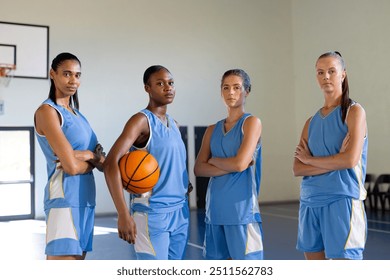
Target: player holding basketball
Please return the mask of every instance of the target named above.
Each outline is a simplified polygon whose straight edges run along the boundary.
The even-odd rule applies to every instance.
[[[46,158],[47,163],[48,181],[45,189],[44,202],[44,208],[46,216],[47,231],[45,252],[48,260],[58,259],[65,260],[78,260],[85,259],[86,253],[92,249],[96,188],[92,171],[96,166],[101,172],[105,156],[103,150],[86,118],[79,112],[78,89],[80,85],[81,63],[77,57],[69,53],[60,53],[52,62],[50,73],[51,85],[49,97],[36,111],[34,117],[37,139]]]
[[[365,112],[362,106],[349,98],[349,88],[344,60],[338,52],[327,52],[319,57],[316,64],[317,81],[324,95],[324,106],[305,122],[300,141],[296,149],[293,167],[294,176],[303,176],[301,187],[297,249],[304,252],[306,259],[362,259],[366,239],[367,223],[363,201],[366,195],[364,184],[366,170],[367,148],[367,128]]]
[[[107,156],[104,169],[106,181],[118,213],[118,232],[120,238],[134,245],[136,253],[138,259],[183,259],[188,238],[189,220],[189,213],[187,197],[188,179],[186,164],[186,150],[177,125],[173,118],[167,114],[167,106],[173,102],[175,95],[175,89],[174,80],[171,73],[164,66],[154,65],[145,70],[143,79],[144,87],[149,97],[149,103],[146,108],[131,117],[126,124],[121,134],[114,144]],[[152,191],[141,195],[131,195],[131,213],[129,212],[124,195],[118,163],[121,157],[131,149],[145,149],[157,159],[160,167],[160,177]]]
[[[202,145],[196,160],[194,170],[196,176],[211,177],[209,183],[206,196],[206,225],[204,245],[204,258],[209,259],[263,259],[263,250],[261,220],[258,202],[258,197],[260,189],[261,169],[261,136],[262,126],[261,122],[257,117],[245,112],[245,101],[251,90],[250,78],[246,72],[240,69],[233,69],[224,73],[221,83],[221,95],[229,113],[226,118],[207,128],[202,141]]]

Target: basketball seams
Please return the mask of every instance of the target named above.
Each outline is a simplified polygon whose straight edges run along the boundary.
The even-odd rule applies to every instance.
[[[146,179],[154,174],[159,168],[158,164],[155,169],[150,173],[144,177],[141,178],[136,180],[134,178],[134,180],[132,179],[136,173],[137,170],[139,166],[140,166],[147,156],[151,155],[148,153],[143,159],[137,167],[134,172],[132,177],[129,179],[133,182],[139,182]]]
[[[154,186],[158,180],[160,174],[159,170],[159,166],[157,160],[148,151],[144,150],[135,150],[127,153],[120,161],[121,178],[123,187],[128,192],[140,194],[151,190]],[[136,177],[140,177],[142,176],[144,177],[135,179]],[[149,184],[146,187],[145,184]]]
[[[134,186],[129,183],[133,181],[134,180],[132,180],[137,171],[141,165],[142,163],[149,154],[150,153],[147,153],[138,164],[136,168],[134,170],[131,176],[129,177],[127,173],[127,169],[125,169],[126,175],[128,178],[129,179],[126,185],[125,190],[128,190],[129,186]],[[125,165],[126,167],[127,163],[127,162],[130,155],[130,153],[129,152],[126,158]]]

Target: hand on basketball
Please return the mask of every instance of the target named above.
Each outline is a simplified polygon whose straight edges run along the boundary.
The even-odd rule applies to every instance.
[[[294,157],[301,161],[302,163],[307,164],[308,164],[308,162],[312,157],[312,155],[306,142],[304,141],[302,141],[296,148]]]

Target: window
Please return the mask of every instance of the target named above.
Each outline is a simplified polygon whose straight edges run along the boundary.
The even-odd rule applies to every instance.
[[[34,188],[34,176],[35,172],[34,167],[34,131],[33,127],[0,127],[0,220],[10,220],[34,218]]]

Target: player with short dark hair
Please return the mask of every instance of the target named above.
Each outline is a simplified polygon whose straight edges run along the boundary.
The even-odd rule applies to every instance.
[[[120,135],[107,155],[104,171],[107,184],[118,213],[118,232],[120,238],[134,245],[136,253],[138,259],[183,259],[188,239],[189,213],[187,192],[189,183],[186,162],[186,150],[177,124],[173,118],[167,114],[167,106],[173,102],[176,92],[173,76],[167,68],[159,65],[154,65],[145,70],[144,77],[144,88],[149,97],[149,102],[146,108],[130,117]],[[139,195],[131,194],[131,214],[128,208],[123,194],[123,190],[118,163],[121,157],[129,151],[136,149],[145,149],[157,159],[160,169],[160,176],[158,182],[151,191]]]

